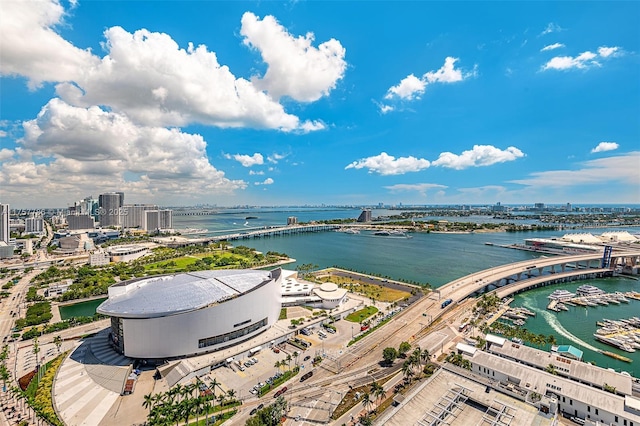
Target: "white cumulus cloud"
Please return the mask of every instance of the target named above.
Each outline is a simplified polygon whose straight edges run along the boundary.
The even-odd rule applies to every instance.
[[[254,185],[270,185],[274,183],[274,180],[271,178],[266,178],[264,181],[260,182],[254,182]]]
[[[621,56],[623,50],[618,47],[609,47],[603,46],[598,48],[598,53],[594,53],[590,51],[586,51],[574,57],[570,56],[558,56],[551,59],[541,67],[543,71],[552,70],[586,69],[595,66],[602,66],[598,59],[607,59],[611,57]]]
[[[545,51],[554,50],[560,48],[565,47],[565,45],[561,43],[555,43],[550,45],[544,46],[541,50],[541,51]]]
[[[191,124],[202,124],[223,127],[246,127],[301,132],[310,132],[325,129],[325,124],[319,120],[304,120],[286,112],[277,97],[286,94],[299,101],[309,102],[329,93],[346,69],[344,50],[338,41],[332,39],[316,48],[310,45],[313,38],[309,35],[295,39],[279,26],[277,31],[267,23],[275,22],[274,17],[247,25],[255,30],[245,33],[245,41],[260,51],[270,68],[264,78],[255,80],[259,87],[247,79],[235,76],[228,66],[219,63],[216,53],[201,45],[180,46],[170,35],[141,29],[131,33],[118,26],[105,29],[102,45],[107,54],[101,58],[87,49],[78,48],[55,31],[56,26],[64,24],[65,11],[58,0],[0,2],[3,21],[1,27],[0,74],[25,76],[33,90],[43,81],[56,83],[56,93],[68,104],[85,108],[95,105],[103,105],[115,112],[126,114],[132,121],[145,126],[183,126]],[[281,41],[290,40],[292,46]]]
[[[452,83],[462,81],[467,78],[475,75],[475,68],[473,72],[463,73],[462,70],[455,68],[455,64],[459,58],[447,57],[443,66],[436,71],[431,71],[424,73],[420,78],[412,73],[400,81],[397,85],[390,87],[384,97],[387,102],[378,104],[379,109],[383,114],[397,109],[392,105],[388,105],[390,101],[410,101],[421,98],[429,84],[440,83]]]
[[[610,151],[615,150],[619,148],[619,144],[615,142],[600,142],[596,147],[591,150],[591,153],[596,153]]]
[[[428,168],[430,164],[429,160],[416,158],[412,156],[396,158],[387,154],[386,152],[383,152],[376,156],[361,159],[353,162],[345,167],[345,169],[360,169],[365,168],[369,170],[369,173],[377,173],[383,175],[397,175],[412,172],[416,172]]]
[[[331,39],[318,45],[318,47],[313,46],[314,37],[313,33],[308,33],[303,36],[294,37],[271,16],[265,16],[262,20],[251,12],[247,12],[242,16],[240,33],[244,36],[244,44],[258,50],[268,67],[264,77],[256,77],[252,79],[255,86],[267,92],[276,100],[285,95],[300,102],[312,102],[326,95],[336,87],[337,81],[343,78],[346,68],[346,63],[344,59],[346,51],[339,41]]]
[[[68,199],[70,194],[94,193],[98,189],[121,188],[126,192],[143,196],[169,197],[173,195],[180,197],[193,193],[193,188],[198,188],[199,193],[222,194],[246,188],[246,183],[240,180],[230,180],[209,162],[206,152],[206,143],[201,135],[184,133],[178,129],[138,126],[122,114],[106,111],[98,107],[81,108],[72,106],[59,99],[52,99],[40,112],[37,118],[23,123],[24,137],[19,142],[20,146],[17,157],[3,162],[0,185],[13,195],[22,193],[24,197],[52,198],[47,202],[58,204],[62,194]]]
[[[405,100],[411,100],[417,98],[422,94],[423,94],[427,83],[426,79],[420,79],[411,73],[410,75],[401,80],[399,84],[388,89],[385,99],[391,99],[394,97],[398,97]]]
[[[444,152],[440,154],[438,159],[432,162],[432,166],[437,166],[459,170],[465,169],[471,167],[489,166],[498,163],[513,161],[526,155],[522,151],[515,147],[508,147],[505,151],[490,145],[475,145],[471,150],[464,151],[459,155],[449,152]]]
[[[232,156],[233,159],[239,162],[242,166],[247,167],[251,167],[255,165],[260,165],[264,164],[264,159],[262,154],[258,153],[254,153],[252,156],[248,155],[236,154]]]
[[[0,25],[0,38],[2,45],[0,52],[0,75],[18,75],[26,77],[29,81],[29,87],[34,90],[43,82],[55,82],[75,80],[85,70],[94,67],[99,60],[87,49],[80,49],[60,36],[53,28],[63,22],[65,11],[61,4],[56,0],[47,1],[0,1],[0,15],[2,15],[2,25]]]

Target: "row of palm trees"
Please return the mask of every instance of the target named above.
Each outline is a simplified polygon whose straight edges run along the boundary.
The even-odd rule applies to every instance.
[[[469,370],[471,370],[472,366],[471,362],[463,357],[462,354],[453,351],[449,353],[445,359],[445,361],[462,368]]]
[[[189,418],[195,416],[197,423],[203,413],[208,425],[210,412],[215,412],[215,405],[217,400],[221,407],[237,402],[235,390],[224,391],[217,380],[214,378],[210,380],[209,388],[213,392],[209,395],[203,393],[200,388],[204,383],[198,379],[196,383],[184,385],[179,384],[164,393],[150,394],[144,395],[143,407],[150,410],[146,421],[149,425],[166,426],[174,424],[178,425],[182,421],[188,424]],[[221,393],[216,397],[216,389],[220,389]]]
[[[383,400],[386,394],[383,385],[378,383],[374,380],[371,384],[369,390],[362,395],[361,400],[364,408],[369,412],[371,407],[375,404],[377,409],[380,405]]]
[[[427,364],[430,359],[430,354],[428,349],[421,350],[420,346],[416,346],[408,357],[403,363],[401,371],[403,372],[403,376],[410,382],[411,382],[414,376],[419,375],[424,368]]]
[[[287,354],[287,356],[282,360],[276,361],[275,365],[274,363],[274,368],[278,369],[278,372],[282,366],[283,367],[287,366],[289,371],[291,371],[291,367],[290,365],[291,361],[295,358],[296,362],[295,364],[297,367],[298,363],[298,358],[300,354],[296,351],[294,351],[293,354]]]
[[[536,334],[531,332],[524,328],[517,327],[497,321],[491,325],[490,330],[500,334],[510,339],[514,338],[518,338],[524,341],[532,344],[538,347],[542,347],[546,344],[553,345],[557,344],[557,338],[553,335]]]

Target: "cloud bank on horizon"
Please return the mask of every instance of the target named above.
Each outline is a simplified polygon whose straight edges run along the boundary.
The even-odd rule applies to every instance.
[[[315,4],[284,5],[258,2],[188,4],[178,10],[173,3],[151,2],[146,14],[134,12],[147,4],[122,2],[133,13],[117,14],[99,2],[24,1],[10,0],[0,3],[3,24],[0,28],[0,77],[4,89],[0,121],[0,202],[27,207],[67,205],[90,194],[116,190],[127,192],[129,201],[165,204],[350,204],[345,194],[360,192],[368,202],[439,203],[640,202],[640,124],[629,117],[640,117],[638,72],[640,43],[629,31],[633,23],[628,16],[640,6],[631,3],[618,12],[619,21],[596,30],[559,24],[578,6],[564,5],[551,22],[526,17],[518,8],[530,8],[531,15],[544,5],[509,5],[510,13],[521,18],[508,28],[481,29],[475,19],[459,22],[456,13],[426,3],[415,6],[434,15],[425,26],[411,25],[412,17],[382,35],[368,30],[403,12],[394,5],[371,3],[365,20],[347,20],[359,13],[355,5],[339,4],[344,20]],[[592,21],[598,21],[600,4],[585,7]],[[490,13],[491,3],[482,3],[476,13]]]

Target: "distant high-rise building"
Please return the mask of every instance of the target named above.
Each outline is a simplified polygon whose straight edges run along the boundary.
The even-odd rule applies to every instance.
[[[366,209],[364,210],[363,210],[357,220],[357,222],[370,222],[372,219],[372,214],[371,210]]]
[[[296,225],[297,223],[297,217],[293,216],[291,216],[287,218],[287,225]]]
[[[0,241],[3,241],[8,244],[10,237],[10,208],[9,204],[0,204]]]
[[[129,204],[123,206],[122,213],[122,226],[125,228],[133,228],[146,229],[146,217],[145,212],[151,210],[158,210],[158,206],[150,204]]]
[[[144,212],[145,214],[145,225],[144,229],[148,232],[153,232],[159,229],[159,215],[158,210],[148,210]]]
[[[506,209],[503,208],[505,207],[501,205],[501,202],[497,202],[493,207],[492,205],[492,211],[497,212],[502,212]]]
[[[30,234],[38,234],[44,232],[44,219],[41,217],[31,217],[25,219],[25,233]]]
[[[543,203],[535,203],[534,208],[534,209],[538,211],[542,211],[545,210],[545,204]]]
[[[110,192],[110,193],[99,194],[99,210],[98,208],[100,227],[121,226],[121,208],[123,207],[124,193],[120,192]]]
[[[567,212],[571,212],[572,211],[572,207],[571,203],[567,203],[566,206],[566,210]]]
[[[172,218],[173,210],[144,210],[145,219],[145,223],[143,229],[148,232],[153,232],[157,230],[173,229]]]
[[[163,229],[164,230],[173,228],[172,217],[172,210],[165,209],[163,210],[159,210],[159,229]]]
[[[68,215],[66,218],[69,230],[76,230],[93,229],[95,226],[95,222],[92,216],[85,214],[78,215]]]

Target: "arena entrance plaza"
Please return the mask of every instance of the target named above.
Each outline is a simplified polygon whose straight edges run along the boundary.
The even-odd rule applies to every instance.
[[[153,371],[142,371],[132,395],[121,396],[116,393],[110,393],[114,398],[105,398],[101,405],[100,418],[95,418],[97,413],[92,410],[92,419],[81,419],[82,414],[90,412],[90,404],[83,404],[79,401],[68,408],[69,413],[60,413],[67,424],[92,424],[105,426],[127,424],[133,422],[145,422],[147,411],[142,405],[145,394],[164,392],[178,383],[189,383],[198,378],[208,384],[214,377],[224,391],[232,389],[236,392],[236,396],[245,401],[238,416],[244,417],[253,408],[259,404],[259,399],[249,391],[260,382],[265,383],[267,379],[276,373],[275,362],[286,360],[287,355],[293,356],[290,365],[292,369],[298,363],[304,373],[313,368],[311,362],[316,355],[327,356],[337,355],[344,351],[359,325],[342,320],[333,323],[337,330],[335,334],[325,332],[326,338],[321,339],[318,334],[322,322],[327,320],[327,316],[313,316],[311,311],[303,307],[289,307],[287,319],[277,321],[270,329],[250,340],[221,351],[171,361],[167,364],[160,367],[161,370],[180,363],[183,375],[166,376],[159,380],[153,380]],[[74,351],[63,363],[62,368],[69,364],[65,370],[73,375],[73,379],[68,378],[69,383],[57,383],[54,400],[63,396],[68,391],[100,386],[87,372],[83,371],[86,367]],[[343,317],[369,303],[369,299],[350,293],[344,303],[338,308],[331,311],[329,315]],[[286,343],[287,339],[296,336],[312,344],[306,351]],[[243,365],[244,371],[226,365],[225,361],[231,357]],[[291,319],[308,318],[303,324],[291,329]],[[250,358],[256,358],[259,362],[249,367],[244,367],[244,363]],[[313,334],[306,336],[298,332],[305,327],[312,328]],[[376,306],[383,312],[388,308],[387,304],[376,302]],[[273,346],[278,346],[279,354],[273,351]],[[83,345],[78,341],[75,351]],[[281,372],[286,371],[289,367],[280,367]],[[293,359],[294,352],[298,352],[299,356]],[[51,352],[51,347],[44,350]],[[259,352],[254,350],[260,346]],[[81,382],[88,382],[82,386]]]

